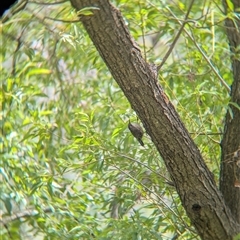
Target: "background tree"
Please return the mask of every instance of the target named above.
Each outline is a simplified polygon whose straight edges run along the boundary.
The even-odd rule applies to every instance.
[[[164,3],[139,1],[122,1],[114,2],[121,12],[105,1],[71,1],[84,25],[79,24],[77,15],[68,2],[51,3],[39,2],[24,2],[24,11],[15,11],[14,17],[4,16],[2,54],[3,58],[2,87],[3,106],[2,111],[2,161],[1,165],[2,189],[1,199],[3,216],[1,234],[3,239],[26,239],[34,236],[47,239],[166,239],[172,238],[193,239],[200,237],[204,239],[230,239],[238,233],[239,225],[239,190],[239,120],[239,37],[238,2],[224,2],[225,13],[220,2],[194,1]],[[147,133],[143,139],[145,147],[140,146],[127,129],[128,121],[137,121],[139,117]],[[220,186],[224,199],[215,184],[219,182],[220,155],[222,159]],[[225,32],[225,18],[230,42],[230,52]],[[218,146],[223,136],[222,154]],[[158,76],[154,64],[158,64],[160,69]],[[109,72],[99,56],[98,51],[108,68]],[[226,124],[222,122],[227,111]],[[112,75],[123,91],[119,90]],[[235,201],[228,197],[229,190]],[[96,51],[87,34],[96,46]],[[165,57],[169,48],[170,57]],[[229,90],[232,83],[232,90],[230,95]]]

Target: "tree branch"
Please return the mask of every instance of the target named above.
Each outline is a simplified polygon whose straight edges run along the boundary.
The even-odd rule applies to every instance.
[[[195,0],[192,0],[189,6],[188,10],[186,14],[183,22],[178,32],[169,49],[163,59],[161,63],[157,67],[157,69],[158,73],[161,68],[165,63],[172,51],[180,36],[183,30],[186,23],[187,23],[188,17],[192,8],[194,1]]]
[[[229,86],[221,76],[218,72],[217,70],[211,61],[195,40],[193,36],[185,29],[183,28],[184,31],[194,44],[203,57],[210,67],[215,74],[226,89],[230,94],[230,88]],[[184,25],[176,16],[169,8],[167,8],[168,10],[172,15],[179,23],[179,24],[183,26]],[[185,23],[187,23],[186,21]]]
[[[240,51],[239,47],[240,45],[240,20],[237,16],[237,9],[240,15],[240,1],[234,0],[232,2],[234,5],[234,9],[232,10],[228,7],[227,3],[228,1],[223,0],[223,4],[225,8],[226,15],[232,15],[232,18],[226,18],[225,22],[227,37],[228,35],[230,49],[232,56],[231,60],[232,62],[233,80],[231,92],[231,98],[225,120],[225,126],[224,133],[221,145],[222,151],[221,163],[220,182],[220,188],[222,192],[227,205],[229,206],[236,221],[240,224],[240,192],[239,187],[237,187],[240,180],[240,166],[237,165],[238,161],[234,154],[240,147],[240,110],[232,105],[233,102],[236,106],[240,106],[240,61],[239,57]]]

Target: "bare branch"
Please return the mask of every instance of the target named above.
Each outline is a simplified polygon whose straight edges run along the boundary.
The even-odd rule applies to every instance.
[[[157,70],[159,73],[159,71],[166,61],[171,53],[181,34],[184,28],[184,27],[188,20],[188,17],[189,15],[194,2],[194,0],[192,0],[189,7],[183,22],[181,25],[181,26],[178,32],[169,49],[163,59],[161,63],[157,66]]]

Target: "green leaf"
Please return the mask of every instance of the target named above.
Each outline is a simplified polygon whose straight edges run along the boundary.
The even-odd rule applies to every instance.
[[[237,103],[233,102],[229,102],[229,104],[233,106],[239,110],[240,112],[240,107]]]
[[[10,198],[6,198],[5,200],[4,198],[4,206],[6,207],[8,214],[12,214],[12,206],[11,199]]]
[[[231,0],[226,0],[227,5],[229,9],[233,12],[234,10],[234,6]]]
[[[38,75],[47,74],[51,74],[51,70],[42,68],[37,68],[33,69],[29,71],[28,72],[27,76],[29,77],[33,75]]]
[[[77,11],[77,15],[80,16],[89,16],[94,14],[94,11],[97,11],[101,9],[97,7],[86,7],[84,8],[80,9],[82,10]]]

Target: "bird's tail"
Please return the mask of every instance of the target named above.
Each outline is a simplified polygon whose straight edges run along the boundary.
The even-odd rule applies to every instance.
[[[142,146],[144,146],[144,144],[142,140],[143,139],[138,138],[140,139],[137,139],[141,145]]]

